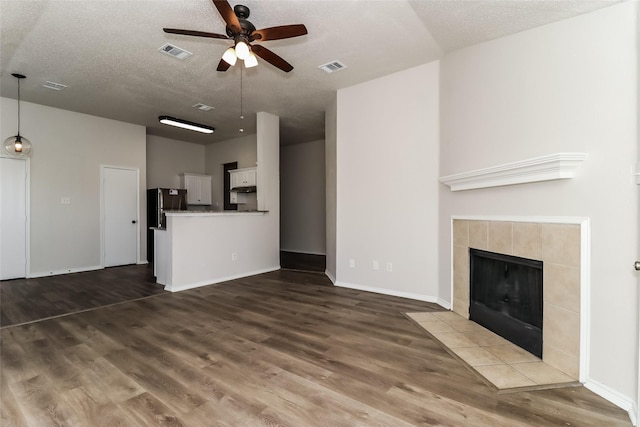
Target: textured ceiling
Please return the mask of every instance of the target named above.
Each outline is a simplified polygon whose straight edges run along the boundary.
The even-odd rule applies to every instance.
[[[242,71],[242,108],[245,119],[240,120],[240,98],[241,76],[239,64],[224,73],[215,72],[220,57],[231,41],[165,34],[161,28],[168,27],[223,33],[225,24],[210,0],[77,0],[46,0],[40,1],[0,0],[0,95],[16,99],[16,80],[10,74],[17,72],[28,76],[21,84],[21,98],[26,101],[146,126],[149,134],[204,144],[237,137],[241,127],[248,133],[255,133],[255,112],[264,111],[281,116],[281,143],[286,144],[322,139],[324,135],[324,111],[337,90],[437,59],[447,52],[608,6],[620,1],[559,0],[431,1],[384,0],[360,1],[334,0],[245,0],[241,2],[251,9],[250,21],[258,28],[300,23],[306,25],[309,35],[291,39],[265,42],[264,45],[295,66],[292,72],[284,73],[260,59],[258,67]],[[169,115],[217,127],[213,135],[204,135],[158,124],[159,115]],[[182,62],[157,51],[167,42],[194,53]],[[318,66],[335,60],[343,62],[349,68],[333,74],[325,74]],[[69,86],[61,92],[41,86],[47,80]],[[191,108],[196,102],[214,106],[215,110],[204,112]]]

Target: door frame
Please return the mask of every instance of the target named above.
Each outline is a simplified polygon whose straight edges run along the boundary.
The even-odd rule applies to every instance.
[[[105,207],[104,198],[105,194],[104,189],[105,169],[113,169],[133,171],[136,173],[136,264],[141,264],[140,253],[140,172],[139,168],[135,168],[123,166],[104,165],[100,165],[100,264],[101,268],[105,269]]]
[[[223,176],[222,183],[223,181],[223,210],[238,210],[238,204],[230,203],[230,186],[231,188],[229,170],[233,170],[238,168],[238,161],[233,161],[222,164]]]
[[[31,274],[30,255],[31,255],[30,246],[30,231],[31,227],[30,202],[31,187],[30,176],[30,157],[22,158],[15,158],[7,156],[3,156],[5,159],[25,162],[25,216],[26,214],[25,225],[25,278],[30,278]],[[1,211],[0,216],[1,218]]]

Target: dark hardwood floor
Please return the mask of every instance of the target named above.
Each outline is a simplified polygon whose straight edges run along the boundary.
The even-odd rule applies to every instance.
[[[152,267],[145,265],[114,267],[101,270],[30,279],[19,279],[0,282],[0,327],[15,325],[122,302],[164,293],[164,287],[154,282]]]
[[[334,287],[321,274],[283,270],[173,294],[168,293],[17,326],[3,327],[1,334],[0,388],[1,402],[1,425],[29,426],[417,426],[631,426],[626,413],[582,387],[498,395],[405,316],[405,312],[440,310],[436,305],[411,300]],[[107,270],[103,285],[120,279]],[[117,270],[126,278],[130,268]],[[69,277],[80,288],[83,280]],[[142,289],[149,287],[144,278],[139,284]],[[36,294],[28,291],[29,299],[38,300]],[[29,307],[11,302],[16,307]]]

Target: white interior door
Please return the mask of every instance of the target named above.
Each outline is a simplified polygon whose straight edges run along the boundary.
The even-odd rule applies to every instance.
[[[27,270],[27,161],[22,159],[0,158],[0,280],[19,278],[25,278]]]
[[[139,227],[138,208],[139,204],[138,185],[138,170],[110,167],[103,167],[102,171],[103,181],[102,189],[103,195],[103,237],[104,245],[103,250],[105,267],[133,264],[137,263]]]

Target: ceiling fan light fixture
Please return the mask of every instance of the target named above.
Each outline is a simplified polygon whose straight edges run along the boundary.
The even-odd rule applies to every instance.
[[[234,66],[237,60],[236,52],[235,51],[233,47],[229,47],[224,53],[222,57],[223,60],[227,63],[232,66]]]
[[[164,124],[198,132],[210,134],[214,132],[215,128],[208,126],[185,120],[175,118],[168,116],[159,116],[159,122]]]
[[[244,61],[245,68],[250,68],[254,67],[258,65],[258,61],[256,55],[252,52],[250,52],[249,57],[246,59]]]
[[[242,39],[238,41],[237,42],[235,46],[235,52],[238,58],[242,60],[246,60],[250,55],[250,50],[248,44]]]

